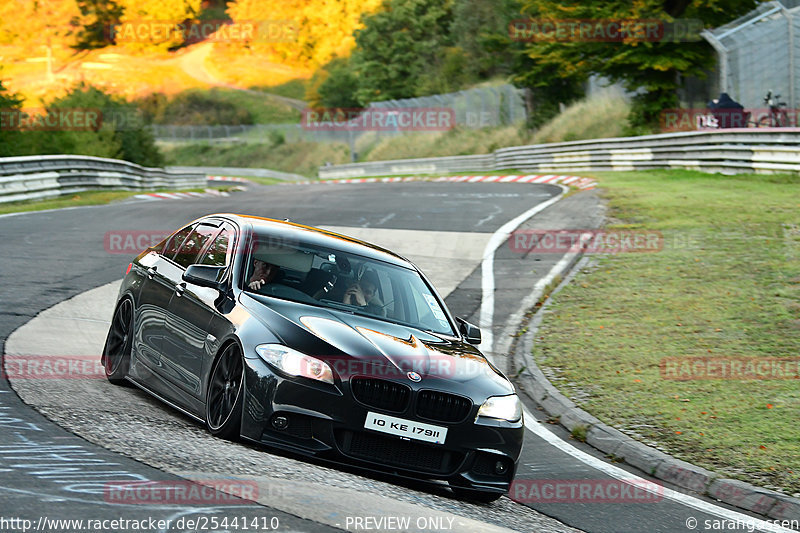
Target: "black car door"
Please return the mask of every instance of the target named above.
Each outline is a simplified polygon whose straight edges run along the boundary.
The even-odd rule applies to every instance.
[[[163,349],[162,370],[167,378],[184,392],[197,399],[201,398],[203,387],[201,381],[204,365],[213,355],[210,350],[216,345],[216,339],[209,331],[209,325],[215,312],[215,302],[220,296],[220,292],[214,289],[198,286],[178,279],[170,301],[166,317],[167,335]],[[201,264],[217,266],[226,266],[235,240],[235,233],[229,224],[223,224],[219,221],[210,221],[199,224],[191,238],[196,238],[200,252],[190,263],[185,261],[183,267],[187,267],[191,264]]]
[[[165,333],[165,318],[168,306],[174,290],[174,283],[168,273],[174,269],[173,258],[194,229],[194,225],[189,225],[174,233],[159,246],[140,259],[137,268],[143,269],[142,276],[142,286],[136,311],[137,332],[135,336],[136,348],[136,357],[131,366],[131,374],[142,381],[147,381],[151,372],[158,372]],[[142,363],[147,369],[138,368]]]

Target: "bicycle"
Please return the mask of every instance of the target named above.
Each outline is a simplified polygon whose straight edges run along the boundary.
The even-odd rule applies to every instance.
[[[774,95],[770,89],[764,99],[765,105],[769,107],[769,114],[765,116],[760,117],[757,123],[757,127],[786,127],[790,126],[789,118],[785,108],[787,103],[778,101],[781,95],[777,94]]]

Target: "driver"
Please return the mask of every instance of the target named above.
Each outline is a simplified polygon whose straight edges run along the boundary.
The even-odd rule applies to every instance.
[[[253,261],[254,267],[253,273],[248,281],[248,287],[252,290],[258,290],[265,285],[273,281],[277,276],[280,270],[278,267],[260,259],[254,257]]]
[[[377,296],[378,278],[374,271],[366,270],[358,282],[357,280],[347,288],[342,299],[342,303],[362,307],[364,311],[371,314],[384,315],[384,311],[383,306]]]

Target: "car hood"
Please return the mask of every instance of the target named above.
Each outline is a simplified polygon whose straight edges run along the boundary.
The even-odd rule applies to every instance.
[[[477,348],[458,339],[440,336],[411,327],[339,311],[257,295],[244,293],[241,302],[251,313],[268,327],[288,346],[327,362],[344,381],[356,375],[405,381],[419,381],[427,387],[440,384],[441,388],[450,389],[460,383],[470,383],[480,387],[486,396],[510,394],[514,392],[513,386],[503,374],[487,361]]]

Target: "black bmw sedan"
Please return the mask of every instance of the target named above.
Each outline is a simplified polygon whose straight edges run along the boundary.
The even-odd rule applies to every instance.
[[[480,343],[480,330],[462,319],[454,318],[425,276],[408,260],[383,248],[338,234],[298,224],[247,216],[220,214],[198,219],[135,257],[122,283],[102,357],[108,380],[118,385],[127,380],[206,425],[211,434],[230,439],[241,438],[289,451],[410,478],[446,481],[460,497],[490,502],[509,491],[524,437],[521,404],[510,381],[473,346]]]

